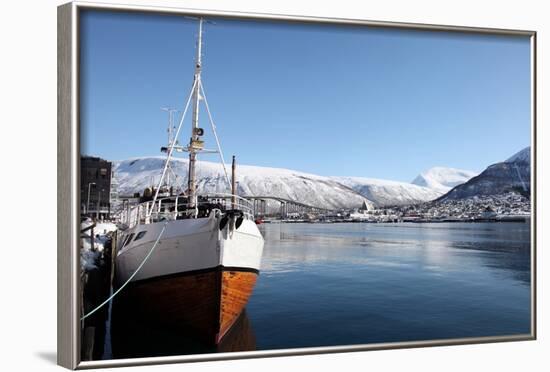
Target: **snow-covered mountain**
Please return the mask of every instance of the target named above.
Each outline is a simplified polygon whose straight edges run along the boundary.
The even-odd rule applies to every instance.
[[[467,182],[454,188],[438,200],[441,201],[461,199],[477,196],[499,195],[511,192],[518,192],[528,197],[530,190],[530,147],[527,147],[506,160],[502,162],[491,165],[479,175],[471,179]]]
[[[456,186],[466,182],[478,174],[471,171],[452,168],[444,167],[433,167],[417,176],[412,182],[412,184],[429,188],[438,191],[443,194],[449,191]]]
[[[349,187],[361,194],[378,205],[381,206],[414,204],[434,200],[445,193],[438,190],[403,182],[357,177],[333,177],[333,179],[344,185]]]
[[[242,195],[259,196],[275,196],[300,202],[309,205],[328,209],[349,208],[360,207],[366,198],[351,188],[344,185],[330,178],[286,169],[241,165],[237,165],[238,194]],[[164,164],[164,157],[147,157],[145,158],[137,158],[116,162],[114,170],[119,186],[119,195],[131,195],[137,192],[142,193],[145,188],[158,183]],[[199,161],[197,165],[198,191],[204,193],[228,193],[230,189],[227,183],[221,163]],[[178,180],[182,185],[187,183],[188,159],[173,159],[172,167],[178,176]],[[367,204],[372,204],[368,199]],[[231,166],[227,166],[228,172]]]
[[[506,160],[504,161],[508,163],[519,162],[526,162],[530,165],[531,155],[531,148],[530,146],[518,152]]]
[[[414,204],[433,200],[454,199],[478,195],[491,195],[520,187],[525,190],[529,188],[530,161],[530,148],[526,148],[505,161],[491,166],[477,177],[474,172],[442,167],[434,167],[418,176],[412,183],[408,183],[359,177],[326,177],[287,169],[242,165],[238,165],[237,172],[238,191],[240,195],[257,196],[273,196],[296,201],[313,206],[330,209],[360,207],[366,199],[368,204],[380,206]],[[142,193],[144,189],[158,183],[164,163],[164,157],[145,157],[126,160],[114,163],[114,169],[119,188],[119,195],[131,195],[137,192]],[[208,193],[229,193],[229,188],[221,164],[213,162],[200,161],[197,165],[198,187],[199,192]],[[172,167],[177,175],[179,184],[187,184],[188,159],[173,159]]]

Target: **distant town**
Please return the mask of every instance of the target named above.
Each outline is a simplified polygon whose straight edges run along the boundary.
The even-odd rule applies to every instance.
[[[380,222],[464,222],[487,221],[525,221],[530,218],[531,210],[531,204],[529,199],[518,193],[511,192],[503,195],[479,196],[456,200],[436,201],[406,206],[386,207],[370,211],[360,210],[354,211],[348,214],[348,218],[353,221]]]
[[[343,210],[326,213],[306,213],[292,212],[283,217],[276,213],[266,216],[264,222],[271,223],[284,222],[293,223],[304,222],[323,223],[346,222],[387,223],[409,222],[413,223],[428,222],[528,222],[531,215],[531,204],[529,199],[518,193],[511,192],[503,195],[479,196],[461,200],[437,201],[405,206],[382,207],[371,209],[366,206],[352,210]]]

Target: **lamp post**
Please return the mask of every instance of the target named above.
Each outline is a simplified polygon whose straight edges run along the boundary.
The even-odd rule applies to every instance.
[[[91,185],[96,185],[96,183],[92,182],[91,182],[89,183],[88,184],[87,202],[86,207],[86,213],[89,214],[89,210],[90,204],[89,206],[90,200],[90,191]]]
[[[102,189],[98,191],[97,212],[96,210],[96,220],[99,220],[100,213],[101,197],[101,192],[105,190]]]

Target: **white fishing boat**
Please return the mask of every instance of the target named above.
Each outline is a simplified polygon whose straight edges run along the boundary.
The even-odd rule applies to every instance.
[[[196,331],[203,340],[218,344],[243,310],[251,294],[259,273],[264,241],[256,225],[251,206],[246,200],[237,196],[235,186],[235,162],[233,157],[232,180],[228,175],[201,79],[201,58],[203,27],[203,18],[198,20],[199,28],[193,85],[178,126],[169,125],[169,144],[161,149],[168,155],[157,187],[144,193],[145,198],[142,203],[131,208],[127,206],[120,216],[120,221],[126,228],[119,241],[116,260],[116,282],[119,287],[125,286],[122,298],[132,303],[136,311],[170,325],[183,325],[187,328]],[[196,183],[196,167],[197,155],[202,152],[213,152],[204,149],[202,137],[205,131],[199,126],[199,110],[204,101],[230,192],[218,195],[199,195]],[[178,181],[170,165],[174,152],[189,152],[189,169],[186,189],[169,185]],[[190,104],[193,106],[191,136],[187,146],[180,146],[177,140]]]

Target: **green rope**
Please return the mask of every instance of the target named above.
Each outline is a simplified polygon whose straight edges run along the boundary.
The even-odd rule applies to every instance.
[[[112,294],[109,298],[99,305],[94,309],[86,314],[80,319],[81,321],[85,319],[97,311],[112,300],[135,276],[141,269],[149,258],[159,243],[160,239],[164,232],[168,223],[168,220],[164,225],[162,229],[153,246],[136,270],[119,289]]]

